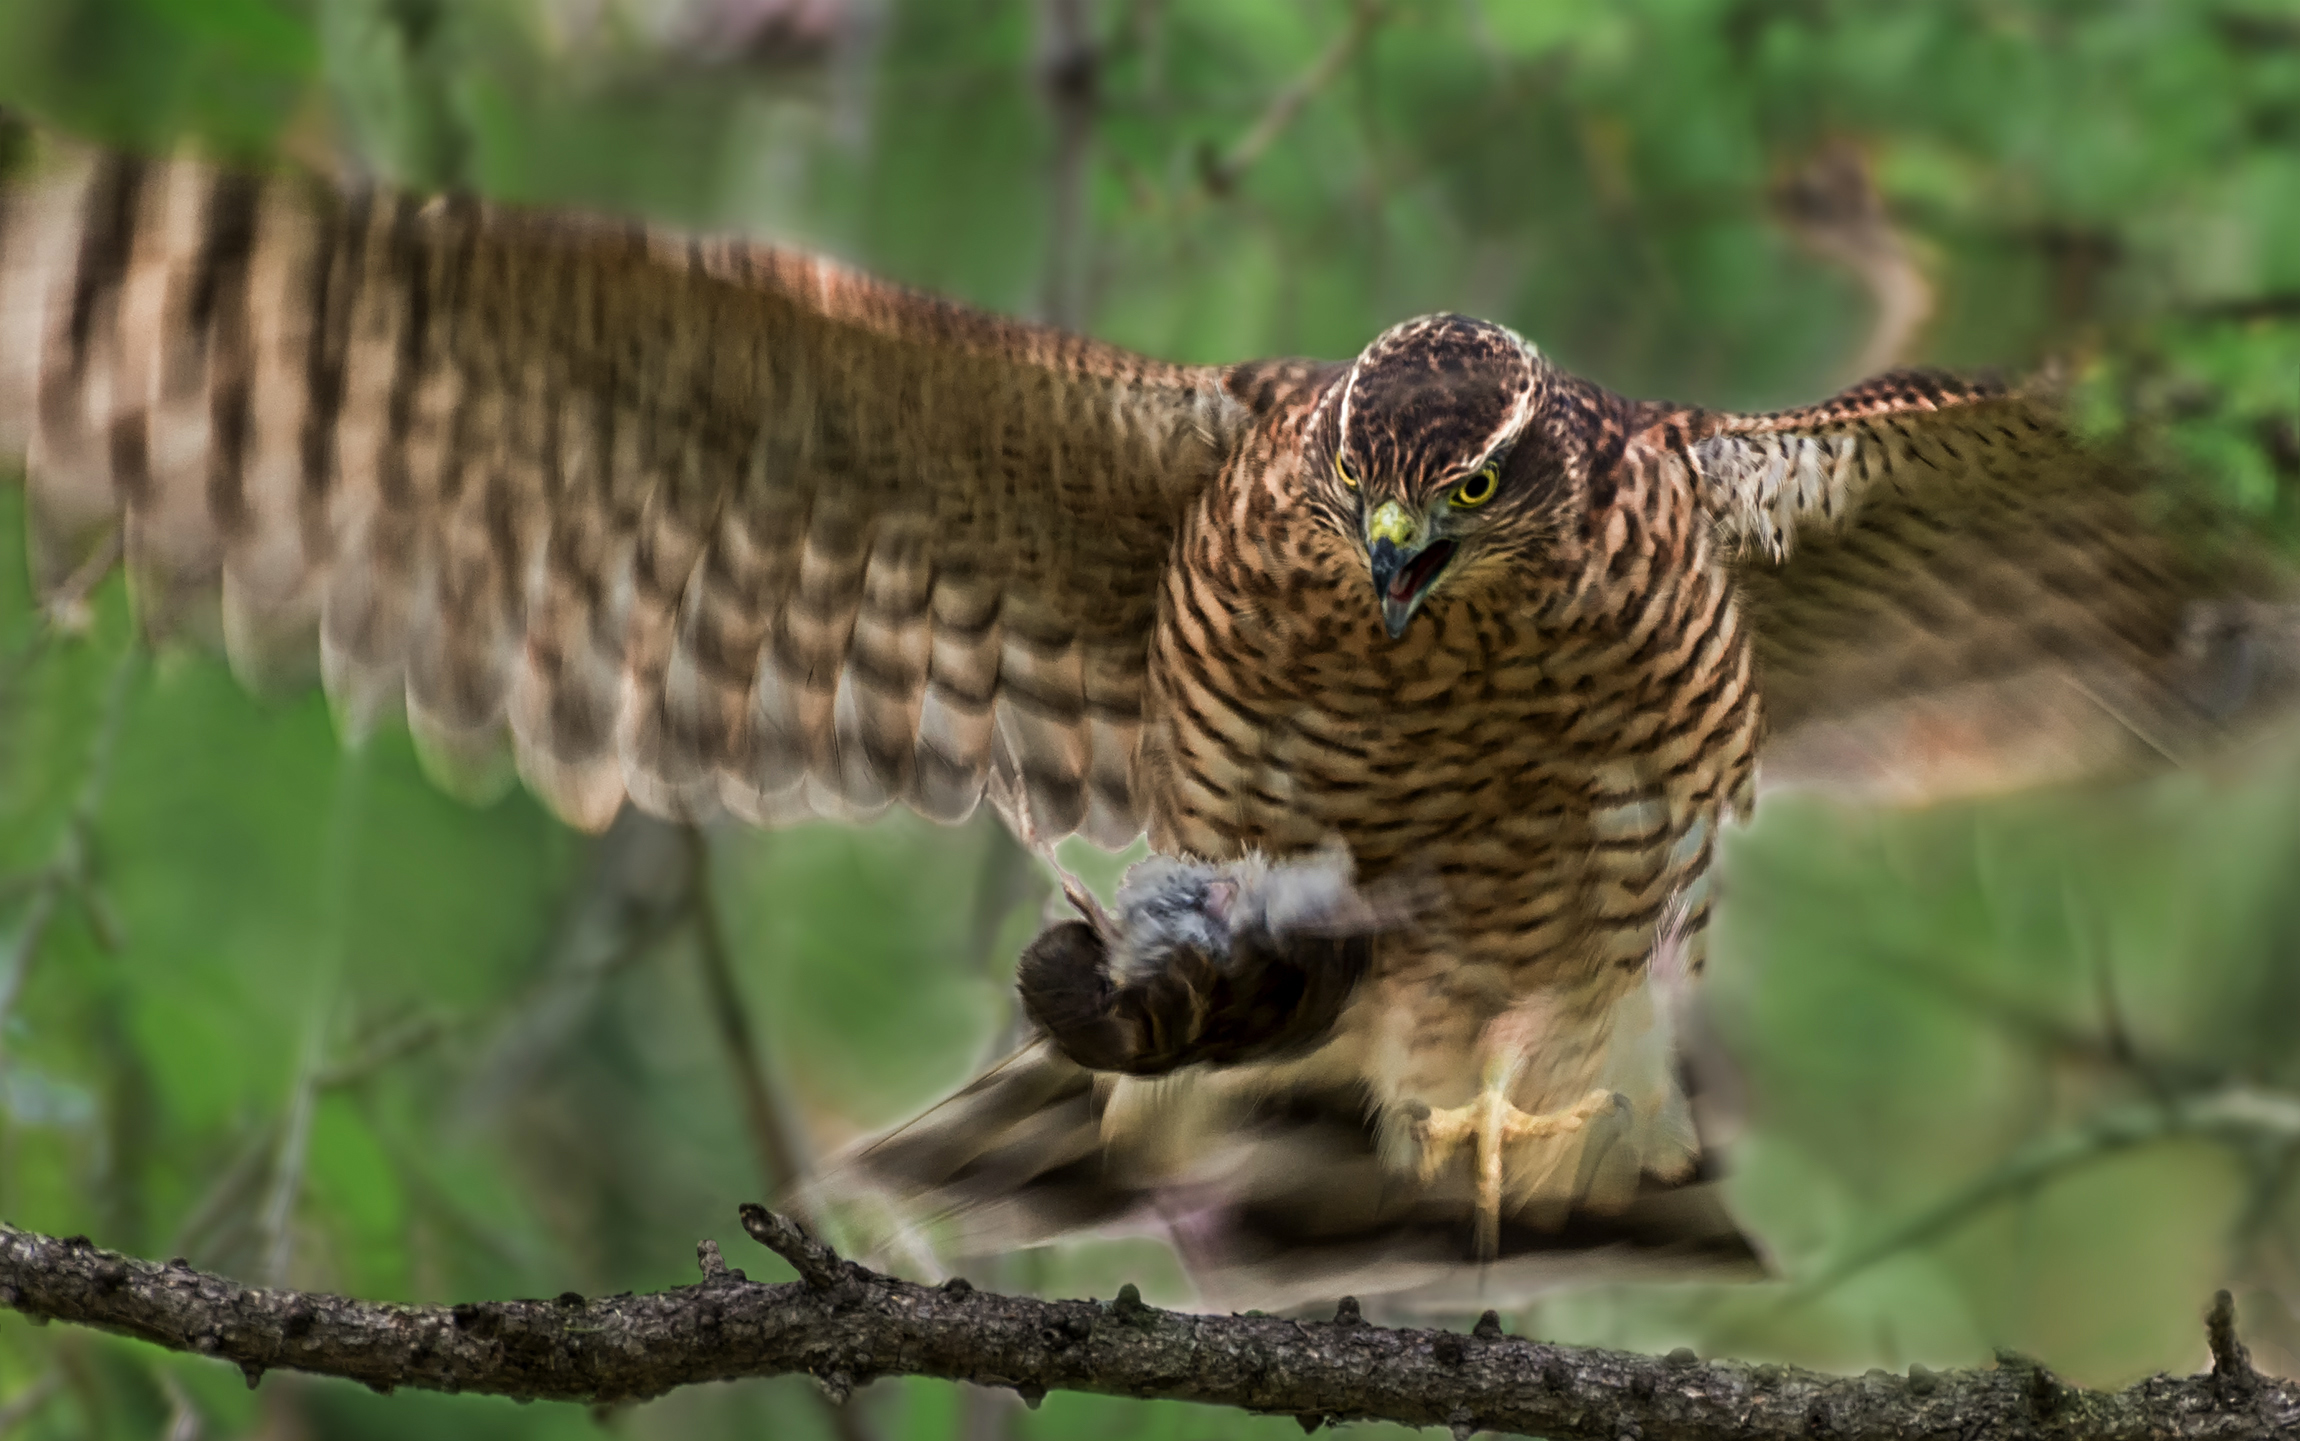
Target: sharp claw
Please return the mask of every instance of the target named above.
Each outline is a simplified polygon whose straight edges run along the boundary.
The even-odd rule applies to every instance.
[[[1576,1133],[1592,1119],[1610,1112],[1625,1101],[1617,1092],[1595,1089],[1570,1106],[1539,1114],[1526,1113],[1507,1100],[1504,1088],[1490,1083],[1465,1106],[1434,1111],[1421,1102],[1406,1103],[1414,1136],[1420,1145],[1418,1172],[1425,1185],[1433,1180],[1465,1142],[1473,1146],[1472,1159],[1477,1181],[1475,1220],[1475,1251],[1478,1261],[1490,1261],[1497,1255],[1505,1150],[1509,1144]]]
[[[1061,864],[1053,844],[1039,832],[1025,791],[1009,776],[994,768],[985,783],[985,796],[1019,844],[1053,871],[1068,902],[1107,945],[1117,942],[1119,928],[1082,880]]]
[[[1544,1138],[1577,1131],[1589,1121],[1625,1103],[1626,1099],[1620,1093],[1602,1089],[1593,1090],[1569,1107],[1537,1115],[1529,1114],[1509,1106],[1502,1120],[1502,1137],[1509,1141]]]
[[[1050,849],[1041,853],[1043,858],[1057,873],[1065,899],[1108,947],[1116,944],[1120,935],[1119,928],[1084,883],[1058,864]]]

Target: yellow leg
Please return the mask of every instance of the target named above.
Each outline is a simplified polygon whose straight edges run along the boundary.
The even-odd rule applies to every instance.
[[[1578,1131],[1590,1120],[1613,1109],[1616,1100],[1613,1092],[1596,1088],[1570,1106],[1542,1114],[1525,1113],[1507,1099],[1507,1088],[1515,1067],[1489,1067],[1481,1092],[1463,1107],[1429,1111],[1416,1123],[1415,1132],[1420,1145],[1419,1170],[1424,1183],[1432,1181],[1465,1143],[1472,1145],[1476,1182],[1475,1254],[1481,1262],[1497,1255],[1505,1150],[1510,1143],[1549,1138]]]

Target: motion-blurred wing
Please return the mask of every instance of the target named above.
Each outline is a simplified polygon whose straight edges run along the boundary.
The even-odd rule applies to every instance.
[[[1660,1279],[1754,1280],[1764,1275],[1764,1264],[1723,1204],[1718,1176],[1708,1167],[1675,1183],[1644,1180],[1610,1212],[1579,1210],[1551,1225],[1505,1218],[1491,1262],[1464,1266],[1475,1184],[1461,1173],[1425,1185],[1403,1184],[1379,1155],[1360,1086],[1262,1085],[1246,1070],[1195,1069],[1157,1081],[1157,1109],[1143,1108],[1142,1080],[1083,1069],[1042,1040],[1009,1055],[959,1092],[894,1132],[850,1150],[818,1187],[817,1198],[842,1204],[882,1191],[963,1255],[1015,1250],[1088,1229],[1160,1236],[1181,1253],[1207,1307],[1289,1307],[1351,1294],[1392,1316],[1513,1304],[1562,1285]]]
[[[2293,691],[2296,621],[2290,608],[2242,592],[2235,577],[2209,559],[2203,528],[2163,517],[2134,474],[2077,442],[2043,400],[1933,374],[1881,376],[1818,406],[1764,415],[1692,417],[1679,436],[1740,574],[1771,734],[1763,760],[1766,783],[1823,781],[1909,802],[2004,789],[2190,757],[2241,719]]]
[[[1167,366],[1067,335],[986,316],[784,251],[555,216],[110,156],[63,156],[0,197],[0,462],[26,448],[38,579],[51,588],[98,573],[119,546],[147,622],[162,629],[207,617],[251,681],[319,661],[330,694],[354,731],[401,703],[434,770],[469,784],[517,770],[571,821],[601,826],[627,795],[661,814],[854,815],[900,800],[941,819],[966,815],[995,765],[1020,779],[1041,832],[1121,842],[1138,828],[1129,776],[1158,575],[1183,508],[1216,471],[1248,414],[1213,371]]]

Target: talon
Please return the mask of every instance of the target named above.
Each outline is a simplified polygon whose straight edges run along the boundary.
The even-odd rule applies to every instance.
[[[1472,1144],[1477,1184],[1474,1243],[1477,1260],[1492,1260],[1497,1254],[1505,1149],[1510,1143],[1549,1138],[1579,1131],[1589,1121],[1614,1109],[1620,1101],[1615,1092],[1595,1089],[1570,1106],[1539,1114],[1523,1112],[1506,1098],[1507,1074],[1489,1074],[1486,1085],[1469,1103],[1457,1108],[1431,1109],[1421,1105],[1417,1116],[1409,1105],[1413,1135],[1420,1144],[1419,1175],[1425,1184],[1434,1180],[1465,1142]]]

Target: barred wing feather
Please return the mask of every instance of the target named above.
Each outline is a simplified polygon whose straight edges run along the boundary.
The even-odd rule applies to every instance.
[[[1139,828],[1130,775],[1158,577],[1185,505],[1219,468],[1246,419],[1218,371],[1169,366],[1051,330],[1000,320],[785,251],[495,207],[69,151],[0,193],[0,461],[26,454],[38,579],[53,588],[120,548],[147,626],[214,628],[241,674],[262,685],[318,666],[340,715],[355,730],[402,705],[429,765],[467,790],[518,772],[570,821],[602,826],[627,796],[663,815],[854,816],[900,801],[943,820],[967,814],[995,765],[1022,783],[1041,831],[1121,843]]]
[[[1703,417],[1686,427],[1685,454],[1736,560],[1771,731],[1764,762],[1767,782],[1821,781],[1907,802],[2058,781],[2190,757],[2296,689],[2300,621],[2270,585],[2247,588],[2227,565],[2214,562],[2212,536],[2149,493],[2137,471],[2077,441],[2046,398],[1914,371],[1877,378],[1818,406],[1764,415]]]

